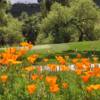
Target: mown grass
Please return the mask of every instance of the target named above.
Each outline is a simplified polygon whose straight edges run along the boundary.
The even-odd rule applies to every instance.
[[[41,64],[43,63],[39,63],[44,59],[42,58],[50,58],[49,61],[49,63],[55,62],[56,64],[55,56],[57,55],[66,56],[70,56],[71,59],[76,57],[77,53],[80,53],[83,57],[87,57],[92,58],[90,57],[95,56],[99,58],[100,60],[100,41],[91,41],[93,42],[89,41],[84,41],[86,42],[80,42],[68,43],[56,44],[42,45],[45,47],[43,48],[34,49],[34,48],[25,55],[24,56],[25,58],[30,55],[35,54],[39,54],[39,58],[37,62],[37,64]],[[46,48],[47,45],[49,48]]]
[[[83,42],[76,42],[68,43],[54,44],[48,44],[49,48],[47,48],[45,49],[46,44],[45,46],[44,44],[44,48],[40,49],[42,48],[36,50],[35,51],[33,46],[33,50],[29,52],[42,53],[40,54],[44,53],[42,54],[47,53],[48,53],[47,50],[48,50],[55,53],[60,52],[71,50],[76,50],[77,48],[77,51],[84,51],[85,50],[90,51],[95,50],[96,51],[100,51],[100,41],[87,41]]]
[[[37,60],[36,64],[43,65],[47,64],[43,62],[44,57],[45,58],[47,58],[50,60],[46,63],[57,63],[56,59],[55,58],[56,55],[65,56],[70,56],[70,59],[75,58],[78,52],[79,53],[83,56],[81,57],[87,57],[92,58],[92,56],[95,56],[99,58],[100,60],[100,40],[98,41],[92,41],[76,42],[68,43],[54,44],[40,45],[41,46],[36,45],[38,46],[33,46],[33,49],[29,51],[26,55],[23,55],[23,60],[25,57],[25,59],[30,55],[34,54],[38,54],[39,56],[38,60]],[[0,49],[0,52],[2,52],[6,49]],[[41,47],[42,45],[42,49]]]
[[[47,63],[53,63],[51,62],[55,63],[53,62],[57,63],[56,59],[55,58],[56,55],[66,56],[70,56],[71,59],[76,57],[77,53],[80,53],[83,57],[87,57],[92,58],[90,57],[95,56],[99,58],[100,60],[100,40],[98,41],[90,41],[78,42],[66,43],[56,44],[52,44],[42,45],[42,49],[40,44],[40,46],[36,45],[38,46],[33,46],[33,49],[29,51],[26,55],[23,55],[23,58],[27,59],[25,58],[28,57],[30,55],[34,54],[38,54],[39,56],[38,61],[37,59],[37,64],[40,64],[38,65],[42,64],[43,66],[44,62],[43,64],[42,61],[44,58],[49,58],[49,62]],[[4,50],[5,49],[1,49],[0,52],[3,52]]]

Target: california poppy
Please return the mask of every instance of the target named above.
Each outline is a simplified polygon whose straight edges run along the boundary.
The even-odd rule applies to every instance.
[[[82,74],[82,70],[78,69],[75,70],[75,71],[77,75],[81,75]]]
[[[77,58],[81,58],[81,54],[79,52],[77,55]]]
[[[69,68],[66,66],[65,65],[61,65],[61,71],[69,71]]]
[[[42,60],[45,62],[49,62],[47,61],[50,59],[46,58]]]
[[[36,88],[35,84],[32,84],[27,86],[27,91],[28,89],[29,94],[33,94],[35,92]]]
[[[39,77],[37,76],[39,75],[36,74],[32,75],[31,79],[32,77],[32,80],[35,80]]]
[[[4,82],[6,82],[8,78],[8,76],[6,75],[2,75],[1,77],[1,81]]]
[[[86,88],[87,92],[92,92],[93,90],[93,88],[92,87],[88,87]]]
[[[50,92],[55,93],[59,91],[59,89],[58,84],[54,84],[50,86]]]
[[[33,66],[27,66],[29,67],[25,67],[25,70],[29,72],[34,70],[36,68]]]
[[[89,81],[90,76],[86,75],[88,76],[82,76],[83,83],[84,81],[85,83]]]
[[[46,76],[46,82],[51,85],[52,84],[56,84],[57,78],[56,76]]]
[[[86,88],[88,92],[91,92],[92,90],[96,90],[100,89],[100,84],[94,84],[96,85],[91,85]]]
[[[68,84],[66,83],[62,83],[63,88],[66,89],[68,88]]]

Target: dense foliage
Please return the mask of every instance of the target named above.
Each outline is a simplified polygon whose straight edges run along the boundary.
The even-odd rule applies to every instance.
[[[37,14],[33,13],[33,14],[29,16],[30,15],[25,12],[22,12],[22,14],[16,18],[12,17],[12,16],[9,11],[11,7],[11,4],[5,0],[1,0],[0,3],[0,8],[1,6],[0,13],[0,35],[1,33],[0,42],[1,40],[0,44],[10,44],[10,45],[16,42],[17,43],[21,41],[25,40],[34,44],[38,44],[57,43],[66,43],[72,41],[80,41],[89,40],[93,41],[94,40],[98,40],[100,37],[100,27],[99,29],[100,23],[100,10],[93,0],[51,0],[40,0],[40,9],[41,9],[39,13],[37,11]]]
[[[4,0],[1,0],[0,3],[0,8],[1,6],[0,11],[0,43],[1,45],[10,44],[8,45],[16,44],[22,41],[23,37],[22,36],[22,30],[21,32],[22,28],[22,22],[21,22],[17,19],[13,18],[12,15],[11,15],[8,13],[6,12],[9,10],[10,4]]]
[[[92,1],[88,0],[78,0],[78,3],[77,0],[70,3],[70,7],[68,6],[64,6],[58,3],[54,3],[51,7],[51,9],[47,15],[42,21],[40,25],[40,33],[38,37],[39,38],[38,41],[40,43],[44,42],[47,38],[48,41],[46,42],[51,43],[51,40],[54,42],[52,43],[57,43],[73,41],[78,40],[78,41],[87,40],[92,40],[96,39],[94,30],[98,20],[99,20],[99,11],[95,4]],[[52,36],[51,39],[49,37]],[[48,40],[49,38],[50,40],[50,41]],[[75,38],[72,38],[73,37]],[[76,39],[77,38],[79,39]]]
[[[37,15],[33,15],[27,18],[23,18],[24,22],[23,27],[22,25],[22,30],[23,34],[27,41],[33,43],[34,45],[37,38],[39,30],[39,24],[41,20],[41,15],[39,14]]]

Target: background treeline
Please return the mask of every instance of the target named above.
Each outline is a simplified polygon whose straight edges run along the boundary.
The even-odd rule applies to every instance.
[[[27,4],[19,3],[15,3],[17,4],[13,4],[10,10],[10,14],[11,12],[12,16],[17,17],[22,16],[20,15],[24,12],[28,14],[30,16],[35,13],[41,12],[40,11],[40,5],[36,3],[34,4]]]
[[[63,43],[73,41],[86,41],[91,40],[91,41],[100,39],[100,7],[99,9],[100,1],[98,0],[39,0],[39,4],[17,4],[11,5],[11,3],[5,0],[0,0],[0,45],[10,44],[8,45],[16,44],[20,42],[25,40],[34,44],[38,44],[57,43]]]

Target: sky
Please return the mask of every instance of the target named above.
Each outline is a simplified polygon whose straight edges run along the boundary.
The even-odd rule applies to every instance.
[[[37,0],[10,0],[12,4],[17,3],[37,3]]]

